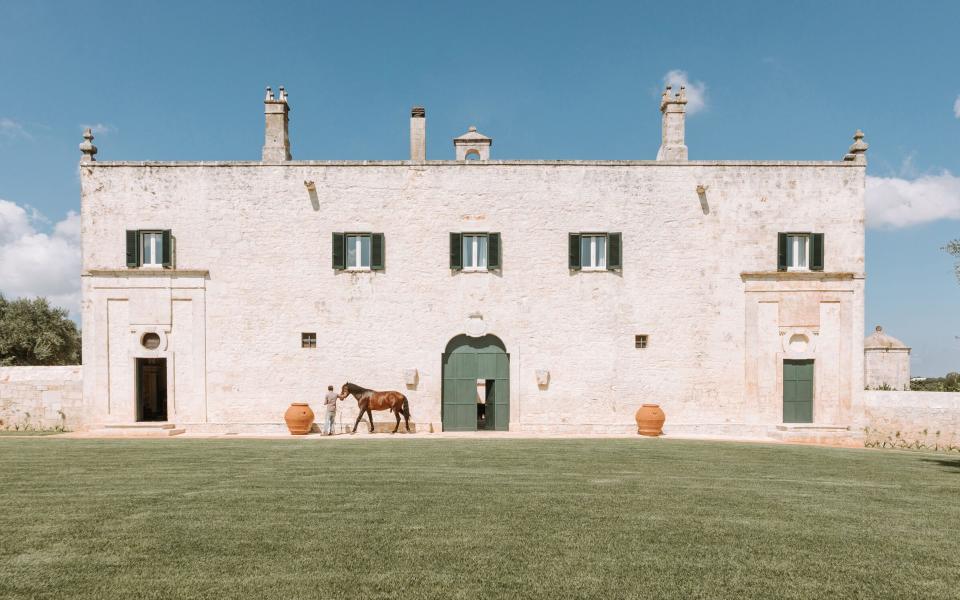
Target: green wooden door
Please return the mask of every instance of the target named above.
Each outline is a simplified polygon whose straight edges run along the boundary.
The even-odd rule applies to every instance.
[[[494,336],[489,335],[481,338],[455,337],[448,345],[443,357],[442,420],[444,431],[475,431],[477,427],[477,383],[480,379],[487,383],[485,414],[486,429],[507,430],[509,426],[509,357],[501,341]]]
[[[473,353],[462,352],[444,354],[443,381],[443,387],[442,422],[444,431],[476,431],[477,410],[476,406],[477,386],[477,355]]]
[[[813,423],[813,390],[814,360],[785,360],[783,368],[783,423]]]

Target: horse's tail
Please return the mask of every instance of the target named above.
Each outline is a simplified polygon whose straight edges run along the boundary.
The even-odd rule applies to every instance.
[[[409,418],[410,414],[409,409],[409,404],[407,399],[405,395],[403,395],[402,408],[402,413],[405,418]]]

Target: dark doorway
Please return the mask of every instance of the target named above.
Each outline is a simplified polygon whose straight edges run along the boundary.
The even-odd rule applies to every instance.
[[[477,379],[477,430],[491,429],[495,429],[494,418],[488,418],[488,412],[490,417],[493,417],[494,392],[496,380],[492,379]]]
[[[784,360],[783,369],[783,423],[813,423],[814,365],[814,360]]]
[[[167,375],[165,358],[137,358],[136,363],[137,394],[136,421],[167,421]]]

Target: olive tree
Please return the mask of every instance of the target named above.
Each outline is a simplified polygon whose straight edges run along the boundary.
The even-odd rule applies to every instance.
[[[0,293],[0,366],[70,365],[80,363],[80,334],[76,325],[68,316],[68,312],[62,308],[52,307],[45,298],[30,299],[26,298],[8,301]]]

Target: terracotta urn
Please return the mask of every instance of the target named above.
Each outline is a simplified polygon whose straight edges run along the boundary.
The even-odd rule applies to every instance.
[[[307,403],[292,403],[285,413],[284,417],[288,428],[291,434],[296,435],[305,435],[311,430],[315,417],[314,413]]]
[[[662,427],[665,421],[665,414],[658,404],[643,404],[635,413],[635,418],[639,434],[647,436],[658,436],[662,434]]]

